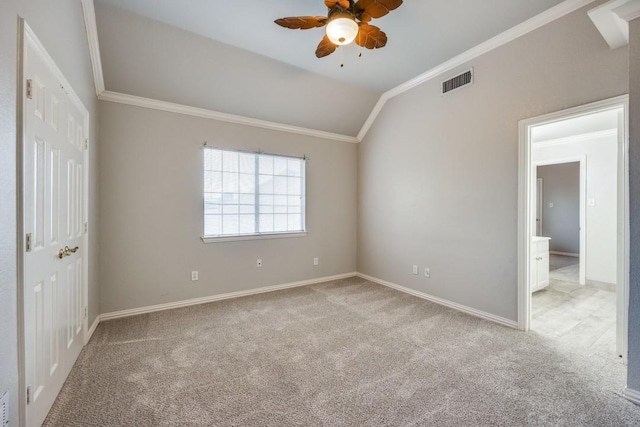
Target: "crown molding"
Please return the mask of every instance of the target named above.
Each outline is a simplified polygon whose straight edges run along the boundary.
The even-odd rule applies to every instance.
[[[94,78],[96,94],[98,97],[105,91],[105,87],[101,59],[95,11],[93,0],[81,0],[88,43]]]
[[[174,113],[237,124],[290,133],[350,143],[359,143],[358,139],[355,137],[300,127],[262,120],[229,114],[201,108],[147,98],[109,91],[104,91],[98,97],[100,100]]]
[[[628,22],[632,21],[640,17],[640,0],[631,0],[623,5],[613,10],[613,12],[619,16],[622,19]]]
[[[524,22],[511,28],[496,36],[431,69],[404,83],[384,93],[372,111],[358,134],[358,140],[363,140],[387,101],[392,98],[410,90],[470,61],[560,18],[572,12],[593,2],[595,0],[565,0],[565,1],[547,10]]]
[[[506,31],[382,94],[356,137],[261,120],[178,104],[114,92],[106,91],[102,67],[94,5],[93,0],[81,0],[82,3],[97,96],[101,100],[216,120],[285,132],[351,143],[359,143],[364,139],[388,100],[443,74],[497,48],[591,3],[596,0],[567,0]],[[634,4],[639,4],[640,0],[630,0]]]

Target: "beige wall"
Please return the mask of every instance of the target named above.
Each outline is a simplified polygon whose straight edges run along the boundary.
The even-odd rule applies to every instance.
[[[623,94],[628,91],[628,54],[626,48],[610,50],[586,14],[592,4],[473,60],[451,73],[419,86],[389,101],[359,148],[358,268],[360,272],[511,320],[517,319],[518,126],[520,120]],[[440,81],[471,66],[475,68],[475,84],[445,96],[440,96]],[[431,268],[431,278],[411,275],[412,264]]]
[[[90,208],[91,212],[90,223],[97,224],[97,138],[97,106],[81,5],[78,0],[1,0],[0,5],[0,227],[0,334],[2,341],[0,348],[0,396],[6,391],[10,392],[10,418],[13,425],[18,425],[17,311],[16,196],[16,88],[18,16],[23,17],[44,45],[91,114],[91,141],[93,148],[90,161],[92,168],[90,179],[91,195]],[[89,308],[90,324],[98,314],[97,239],[96,229],[90,228],[93,245],[89,262]]]
[[[238,291],[352,272],[356,266],[356,145],[307,137],[141,108],[100,102],[100,188],[101,200],[100,245],[101,309],[103,313]],[[307,237],[245,241],[205,244],[200,239],[203,232],[203,145],[204,141],[221,148],[255,150],[284,155],[308,156],[307,173]],[[190,282],[191,270],[199,270],[199,282]],[[259,256],[265,265],[258,270],[255,263]],[[320,257],[320,265],[313,267],[313,259]]]

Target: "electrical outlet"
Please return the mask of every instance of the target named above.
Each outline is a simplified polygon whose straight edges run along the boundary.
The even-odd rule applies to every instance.
[[[314,266],[318,266],[319,264],[319,259],[318,257],[314,257],[313,262]]]
[[[194,281],[198,281],[199,279],[198,271],[192,271],[191,274],[191,280]]]
[[[428,278],[430,278],[430,270],[429,268],[425,268],[424,271],[424,276]]]
[[[257,268],[261,268],[263,265],[262,259],[260,258],[258,258],[257,261]]]
[[[419,274],[418,271],[418,267],[417,265],[413,265],[413,269],[412,272],[414,275],[418,275]]]

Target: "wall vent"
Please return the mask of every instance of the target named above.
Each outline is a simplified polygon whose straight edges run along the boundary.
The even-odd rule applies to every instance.
[[[6,391],[0,400],[0,427],[9,427],[9,395]]]
[[[469,84],[473,84],[473,68],[472,68],[452,78],[442,82],[442,95],[449,93]]]

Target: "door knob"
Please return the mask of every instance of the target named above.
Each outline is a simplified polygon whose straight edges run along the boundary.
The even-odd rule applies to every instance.
[[[60,259],[64,259],[62,258],[69,256],[73,253],[78,252],[76,251],[80,248],[77,246],[74,248],[70,248],[67,246],[63,247],[65,248],[59,250],[58,254],[58,258]]]

